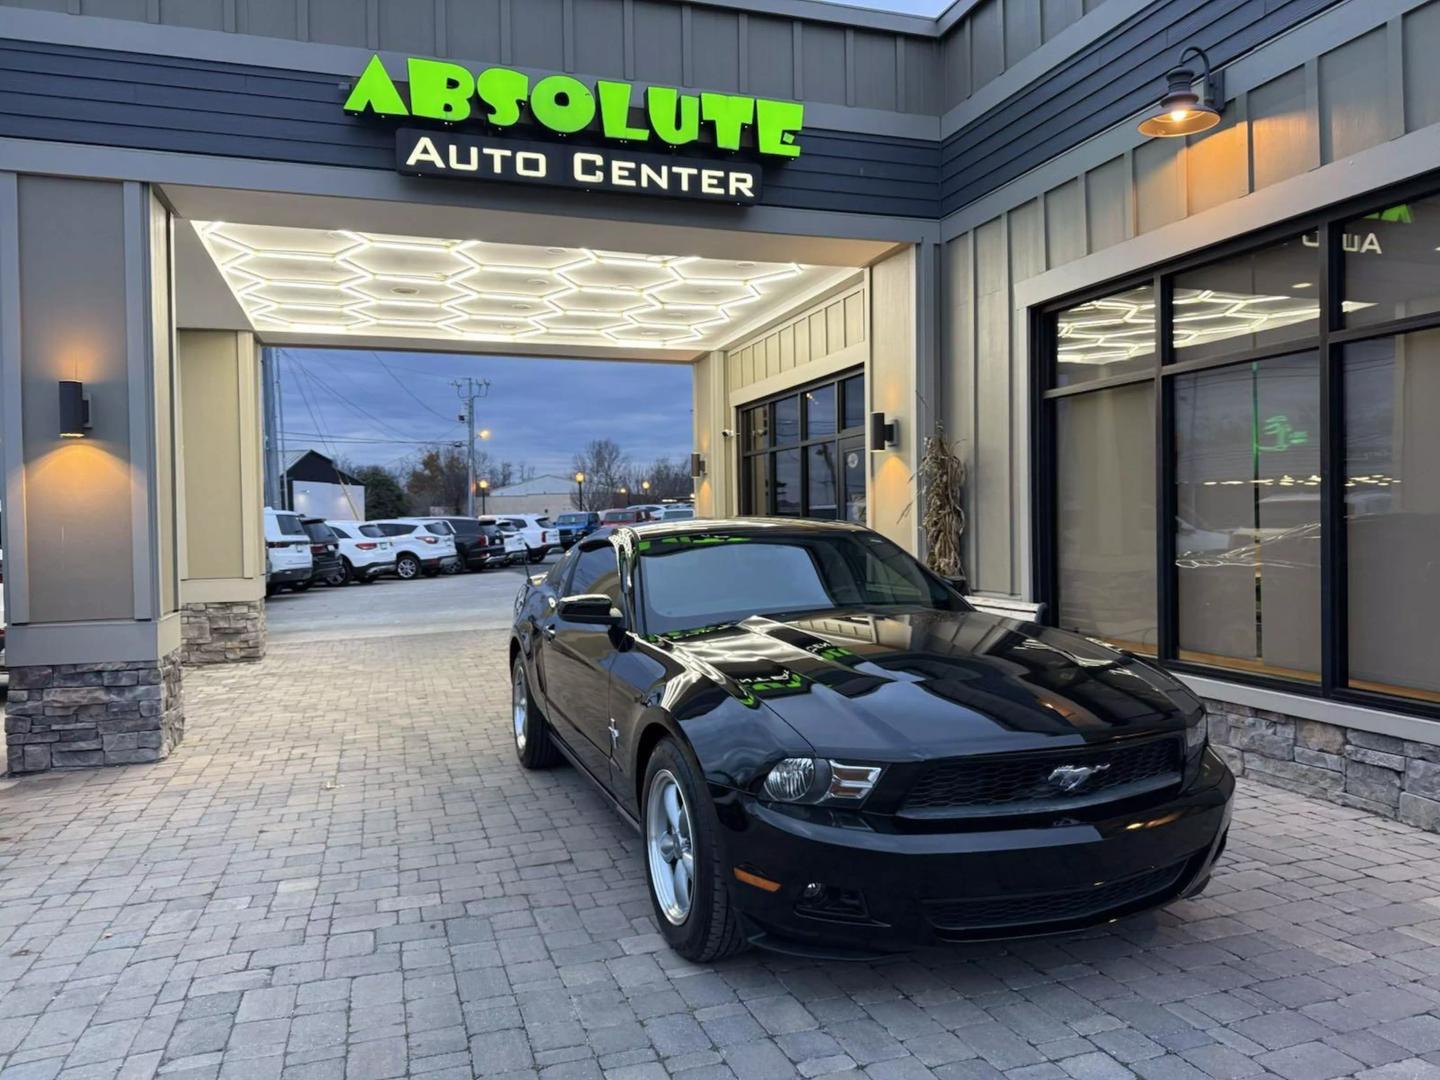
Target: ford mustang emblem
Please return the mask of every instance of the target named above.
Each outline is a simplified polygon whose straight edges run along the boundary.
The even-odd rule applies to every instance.
[[[1087,784],[1091,777],[1110,768],[1109,763],[1090,766],[1063,765],[1054,769],[1048,776],[1048,782],[1067,793],[1075,792]]]

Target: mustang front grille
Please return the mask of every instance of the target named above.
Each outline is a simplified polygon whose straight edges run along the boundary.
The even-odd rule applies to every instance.
[[[899,813],[912,817],[980,816],[1061,811],[1162,789],[1180,783],[1184,742],[1175,736],[1110,747],[1077,748],[1072,750],[1003,754],[936,762],[923,769],[905,797]]]
[[[943,932],[996,930],[1021,926],[1041,926],[1097,918],[1153,898],[1159,900],[1175,886],[1186,864],[1180,862],[1131,877],[1092,886],[1081,890],[981,898],[932,901],[924,903],[926,915],[935,928]]]

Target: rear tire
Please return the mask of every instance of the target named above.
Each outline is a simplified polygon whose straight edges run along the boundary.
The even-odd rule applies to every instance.
[[[460,575],[465,569],[465,564],[458,559],[449,563],[442,567],[442,572],[448,576]]]
[[[342,586],[348,584],[353,578],[353,570],[348,560],[342,557],[340,569],[326,579],[326,584],[332,586]]]
[[[398,555],[396,565],[396,574],[400,579],[408,581],[413,580],[419,577],[422,569],[420,561],[415,555],[407,552]]]
[[[523,767],[530,770],[544,769],[559,763],[561,756],[553,742],[548,725],[531,698],[523,656],[517,655],[512,666],[512,719],[517,757]]]
[[[657,924],[667,943],[674,951],[693,962],[708,963],[737,953],[748,947],[729,891],[717,816],[702,779],[675,741],[666,736],[656,746],[646,766],[641,813],[646,880]],[[677,868],[688,858],[683,890]],[[679,797],[670,806],[672,795]]]
[[[541,562],[544,557],[543,553],[527,548],[526,555],[527,562],[531,564],[537,564]]]

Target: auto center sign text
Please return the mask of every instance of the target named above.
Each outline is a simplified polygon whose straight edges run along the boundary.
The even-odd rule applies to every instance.
[[[514,143],[509,137],[404,126],[397,134],[397,169],[406,173],[502,180],[751,203],[759,196],[759,167],[715,151],[742,152],[779,159],[799,157],[804,108],[802,103],[711,92],[685,93],[670,87],[648,86],[641,96],[630,82],[602,79],[591,85],[570,75],[554,74],[535,79],[520,70],[495,65],[476,72],[456,63],[412,57],[407,60],[408,101],[376,54],[350,92],[343,107],[352,114],[508,129],[521,126],[558,136],[555,142]],[[581,134],[624,146],[570,144],[564,137]],[[687,160],[667,152],[692,146],[715,156]]]

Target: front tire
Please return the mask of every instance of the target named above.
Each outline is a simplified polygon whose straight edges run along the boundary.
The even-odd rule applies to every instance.
[[[708,963],[741,952],[746,945],[726,881],[717,818],[701,778],[675,742],[667,737],[658,743],[647,764],[642,812],[646,878],[657,924],[669,947],[693,962]]]
[[[558,763],[561,757],[552,740],[548,725],[533,702],[530,695],[523,657],[517,654],[512,665],[512,719],[517,757],[523,767],[532,770],[548,768]]]
[[[422,569],[420,561],[415,555],[408,553],[403,553],[397,558],[396,573],[400,579],[408,581],[416,579],[420,574]]]
[[[527,562],[530,564],[537,564],[541,562],[544,557],[543,553],[527,548],[526,555]]]

